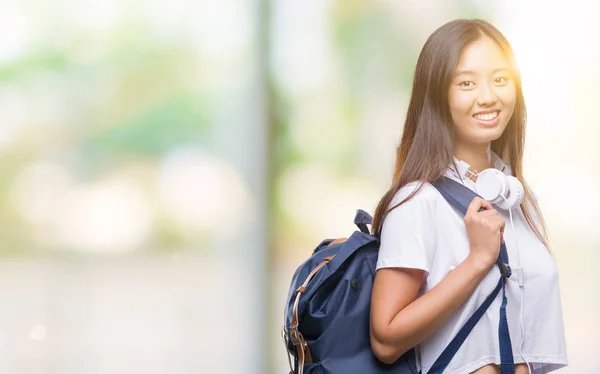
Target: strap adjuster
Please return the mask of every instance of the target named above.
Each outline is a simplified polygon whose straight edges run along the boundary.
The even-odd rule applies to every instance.
[[[501,274],[504,278],[508,278],[512,275],[512,271],[509,265],[504,263],[500,263],[499,266]]]

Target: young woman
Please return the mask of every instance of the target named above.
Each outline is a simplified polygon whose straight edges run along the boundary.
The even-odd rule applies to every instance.
[[[375,213],[373,227],[381,242],[371,304],[371,341],[374,354],[383,362],[391,363],[415,345],[419,370],[426,373],[447,345],[497,284],[501,272],[495,264],[503,237],[506,244],[513,275],[506,281],[507,315],[516,373],[547,373],[567,365],[567,359],[557,269],[549,250],[542,216],[531,191],[525,182],[522,170],[526,111],[517,68],[510,45],[504,36],[489,23],[479,20],[455,20],[442,26],[431,35],[423,47],[417,63],[412,94],[397,155],[392,186],[379,203]],[[499,295],[471,332],[443,373],[499,373],[500,358],[498,337],[499,309],[503,298]],[[491,202],[475,197],[464,216],[452,207],[430,183],[443,176],[453,179],[483,196],[478,178],[486,173],[500,186],[508,186],[500,201]],[[516,177],[508,184],[509,175]]]

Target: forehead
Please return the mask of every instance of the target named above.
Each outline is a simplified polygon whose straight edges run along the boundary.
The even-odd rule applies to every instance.
[[[463,50],[456,68],[457,73],[463,70],[468,70],[476,72],[485,72],[497,69],[498,68],[509,68],[509,62],[502,51],[502,49],[494,41],[487,37],[483,37],[467,45]]]

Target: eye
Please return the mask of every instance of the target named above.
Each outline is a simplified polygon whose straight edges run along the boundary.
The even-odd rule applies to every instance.
[[[474,86],[474,83],[471,81],[464,81],[459,83],[459,86],[466,88],[470,88]]]
[[[498,77],[494,80],[494,84],[495,83],[502,85],[506,84],[508,81],[509,80],[508,77],[501,76],[503,77]]]

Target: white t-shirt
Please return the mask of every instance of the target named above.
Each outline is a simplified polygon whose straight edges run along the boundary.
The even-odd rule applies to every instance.
[[[520,208],[512,210],[514,229],[511,225],[508,212],[495,207],[507,223],[504,233],[512,274],[507,283],[507,316],[515,363],[529,362],[535,374],[543,374],[567,366],[567,356],[557,269],[553,259],[547,249],[529,227]],[[431,184],[425,183],[422,189],[411,199],[389,213],[383,224],[377,268],[413,268],[425,270],[420,296],[431,290],[453,269],[467,257],[470,247],[462,213],[450,205]],[[500,292],[451,361],[444,372],[459,374],[470,373],[487,364],[500,364],[498,333],[499,313],[502,297]],[[442,327],[416,347],[417,365],[425,374],[468,319],[497,285],[500,275],[498,267],[494,265],[467,300]],[[414,182],[400,189],[389,207],[394,206],[405,198],[417,187],[418,183]],[[494,167],[510,175],[510,169],[497,155],[493,154]],[[462,179],[450,167],[444,175],[458,181]],[[475,183],[466,178],[462,178],[463,184],[475,192]],[[523,310],[524,341],[521,327],[521,305]],[[523,279],[523,288],[519,287],[519,278]],[[518,241],[518,252],[515,244],[515,234]]]

